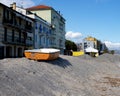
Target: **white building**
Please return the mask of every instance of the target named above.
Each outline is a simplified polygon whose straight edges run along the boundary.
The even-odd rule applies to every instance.
[[[34,48],[48,48],[52,47],[51,43],[52,45],[51,40],[52,42],[51,37],[52,39],[51,32],[51,24],[50,24],[35,14],[28,14],[30,15],[26,15],[34,19],[35,21],[34,20],[35,24],[35,28],[34,39]]]
[[[57,48],[61,50],[61,53],[63,53],[65,46],[65,20],[61,14],[59,14],[61,13],[55,10],[51,7],[43,5],[37,5],[39,6],[34,6],[26,9],[30,11],[31,11],[31,12],[36,14],[45,20],[53,26],[51,26],[52,28],[52,32],[51,36],[52,34],[51,43],[53,48]]]
[[[83,45],[82,49],[85,49],[89,47],[95,48],[95,46],[94,41],[90,41],[83,39],[83,44],[81,45]]]
[[[34,35],[33,33],[34,37],[34,44],[33,45],[35,49],[42,48],[48,48],[52,47],[52,34],[51,36],[52,33],[51,28],[51,24],[44,20],[42,18],[31,12],[26,10],[26,9],[20,7],[16,7],[16,11],[17,11],[33,19],[34,19],[34,33],[33,31]]]

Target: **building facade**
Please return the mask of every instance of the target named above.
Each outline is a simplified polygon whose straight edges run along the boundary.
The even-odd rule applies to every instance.
[[[86,49],[88,47],[92,47],[99,50],[100,48],[100,41],[93,37],[89,36],[83,39],[83,49]]]
[[[32,48],[33,44],[33,23],[32,19],[14,10],[16,8],[16,4],[15,3],[10,7],[8,7],[4,5],[1,2],[0,5],[0,58],[9,57],[7,58],[12,57],[21,57],[25,55],[23,54],[25,49],[27,49]]]
[[[51,43],[53,48],[57,48],[61,50],[61,54],[62,53],[64,52],[65,44],[65,20],[61,14],[59,13],[61,12],[58,12],[51,7],[43,5],[39,5],[37,6],[32,7],[26,9],[30,11],[31,11],[31,12],[36,14],[45,20],[49,23],[51,24],[52,31],[51,32],[52,37],[51,39]]]
[[[51,33],[52,35],[51,31],[52,33],[51,28],[51,24],[50,24],[38,16],[34,14],[28,14],[30,15],[26,15],[34,19],[35,23],[34,21],[35,25],[35,29],[34,38],[34,47],[35,49],[42,48],[51,48],[52,46],[52,37]]]
[[[93,37],[89,36],[85,38],[84,41],[84,46],[86,47],[90,47],[90,46],[96,49],[97,49],[97,39]]]
[[[52,27],[51,29],[51,24],[46,21],[40,17],[38,16],[36,16],[38,15],[33,13],[29,11],[28,11],[25,9],[17,6],[16,9],[16,11],[20,12],[20,13],[33,19],[34,19],[34,28],[33,35],[34,39],[33,37],[34,42],[33,40],[34,44],[33,43],[34,48],[33,46],[34,49],[45,48],[51,48],[52,46],[52,29],[51,31]]]
[[[106,45],[99,40],[93,37],[89,36],[83,39],[82,48],[85,49],[88,47],[92,47],[98,50],[100,55],[102,52],[103,54],[103,51],[107,49]]]

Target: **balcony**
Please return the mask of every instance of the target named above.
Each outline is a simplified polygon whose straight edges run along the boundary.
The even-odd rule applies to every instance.
[[[39,33],[40,36],[44,36],[47,35],[43,32]]]
[[[4,19],[3,20],[3,24],[5,25],[12,26],[13,24],[12,20]]]
[[[3,19],[3,25],[16,28],[17,29],[22,30],[26,30],[24,31],[28,30],[26,31],[32,32],[32,28],[34,28],[30,25],[22,25],[21,23],[21,25],[17,23],[17,21],[16,20],[12,20],[11,18],[11,20],[5,19]]]
[[[52,37],[51,34],[46,34],[47,37]]]
[[[51,43],[51,47],[57,48],[55,47],[57,47],[56,43]]]
[[[12,20],[4,19],[3,20],[3,25],[16,28],[20,30],[23,29],[21,25],[17,24],[17,22]]]
[[[57,35],[56,31],[55,31],[50,34],[56,36]]]
[[[14,39],[10,36],[5,37],[7,38],[3,38],[5,39],[1,41],[5,44],[7,44],[18,45],[25,46],[26,44],[25,45],[25,40],[24,39],[20,39],[17,37],[14,38]]]

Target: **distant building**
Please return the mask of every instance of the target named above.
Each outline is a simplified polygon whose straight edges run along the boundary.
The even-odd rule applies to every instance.
[[[78,43],[76,44],[77,48],[77,51],[79,51],[83,50],[82,45],[82,43]]]
[[[109,50],[108,49],[105,43],[101,43],[100,46],[100,53],[104,53],[105,50]]]
[[[52,31],[51,35],[52,33],[51,43],[53,48],[57,48],[61,50],[61,54],[62,53],[64,52],[65,44],[65,20],[61,14],[60,15],[60,11],[58,12],[51,7],[43,5],[37,5],[39,6],[34,6],[26,9],[36,14],[45,20],[49,23],[51,24],[52,29],[51,33]]]
[[[96,49],[97,49],[97,39],[90,36],[83,39],[83,49],[87,49],[86,48],[91,46],[92,47]]]
[[[107,49],[106,45],[99,40],[93,37],[89,36],[83,39],[82,48],[85,49],[89,47],[92,47],[100,51],[99,52],[99,53],[103,53],[104,50]]]
[[[93,41],[89,41],[84,39],[83,42],[83,49],[85,49],[91,46],[92,47],[93,47],[94,49],[95,45]]]
[[[23,56],[24,50],[27,49],[32,48],[33,46],[33,19],[30,18],[16,11],[15,12],[16,4],[17,3],[14,3],[10,6],[12,7],[8,7],[1,3],[0,4],[0,58],[9,57],[19,57]]]

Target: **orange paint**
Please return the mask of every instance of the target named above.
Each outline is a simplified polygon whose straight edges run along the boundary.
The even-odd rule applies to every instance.
[[[59,57],[59,52],[51,53],[47,53],[33,52],[24,52],[26,58],[34,60],[53,60]]]

